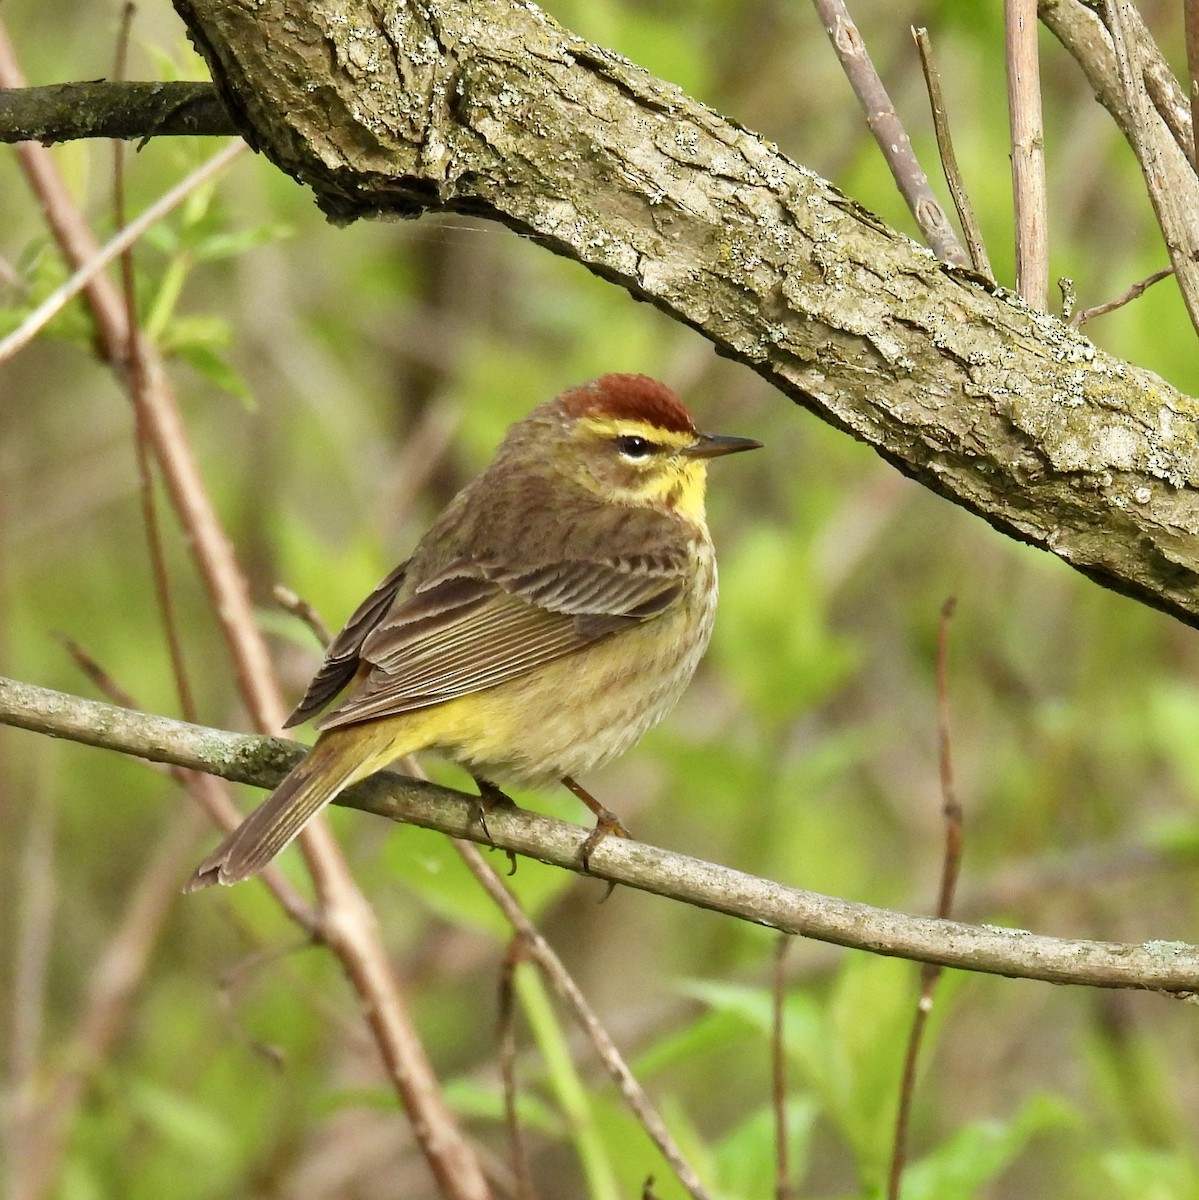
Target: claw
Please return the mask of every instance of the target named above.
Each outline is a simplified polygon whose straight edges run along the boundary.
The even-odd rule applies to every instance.
[[[479,794],[475,806],[475,816],[486,838],[490,841],[491,835],[486,822],[486,813],[500,807],[517,807],[512,799],[490,780],[477,776],[472,776],[479,790]],[[516,873],[517,861],[515,853],[511,850],[505,850],[511,866],[507,875],[511,876]]]
[[[590,871],[590,858],[597,846],[607,837],[611,835],[630,839],[632,835],[611,810],[600,807],[595,825],[582,845],[580,852],[580,862],[585,871]]]
[[[580,852],[580,863],[585,872],[590,873],[590,858],[595,849],[606,836],[613,835],[631,839],[631,834],[615,814],[597,801],[571,777],[567,776],[562,779],[563,784],[590,809],[596,817],[596,824],[582,845]],[[614,882],[609,882],[608,889],[600,903],[607,900],[615,886]]]

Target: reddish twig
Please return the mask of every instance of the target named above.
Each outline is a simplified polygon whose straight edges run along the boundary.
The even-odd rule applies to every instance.
[[[939,774],[945,822],[945,846],[937,915],[942,920],[951,916],[960,868],[962,846],[963,814],[956,790],[950,720],[948,647],[950,626],[957,602],[951,597],[943,605],[938,633],[936,668],[938,707]]]
[[[82,645],[65,633],[55,635],[74,663],[95,686],[100,693],[123,707],[134,709],[139,707],[134,699]],[[170,769],[157,764],[146,764],[165,772]]]
[[[956,602],[951,598],[943,605],[938,635],[936,667],[938,714],[939,775],[945,826],[945,842],[936,916],[947,920],[951,914],[960,867],[962,846],[962,811],[956,793],[953,764],[948,683],[948,633]],[[907,1047],[901,1082],[888,1187],[888,1200],[898,1200],[901,1189],[917,1070],[922,1042],[933,1007],[935,993],[943,967],[925,963],[921,970],[921,987]]]
[[[1047,312],[1049,288],[1048,224],[1044,155],[1044,138],[1037,45],[1037,0],[1005,0],[1005,41],[1015,223],[1016,263],[1016,292],[1033,308]]]
[[[69,278],[44,301],[11,333],[0,340],[0,363],[4,362],[32,342],[45,325],[76,296],[87,288],[106,267],[143,236],[148,229],[162,220],[199,187],[217,176],[231,163],[248,150],[246,143],[238,141],[230,144],[209,159],[162,196],[94,253],[84,256]],[[11,59],[4,61],[4,45],[0,43],[0,70],[10,79]]]
[[[194,721],[197,715],[176,620],[164,547],[155,499],[153,475],[147,431],[145,354],[139,343],[142,335],[138,321],[133,248],[132,243],[120,253],[121,289],[125,307],[126,342],[124,359],[129,396],[132,401],[135,421],[134,435],[142,516],[156,597],[180,703],[180,710],[185,719]],[[123,140],[113,140],[113,225],[122,229],[126,224],[125,185],[125,148]],[[122,12],[113,77],[118,82],[124,80],[128,45],[135,9],[131,0],[127,0]]]
[[[486,1200],[491,1194],[476,1157],[445,1102],[430,1063],[410,1019],[370,907],[355,884],[325,822],[312,822],[298,839],[321,902],[320,938],[338,957],[355,990],[390,1079],[404,1105],[418,1143],[444,1195],[455,1200]],[[121,296],[106,277],[98,275],[83,287],[104,359],[119,368],[126,347],[136,348],[145,385],[141,393],[148,437],[197,566],[209,593],[235,668],[240,692],[257,727],[264,732],[277,732],[286,714],[263,639],[255,621],[248,586],[209,498],[159,356],[141,339],[132,340]],[[75,269],[94,258],[99,250],[88,226],[71,200],[45,146],[27,141],[16,147],[20,162],[64,256]],[[0,86],[18,87],[24,83],[4,29],[0,24]]]
[[[185,787],[198,807],[220,828],[232,831],[243,817],[218,777],[198,771],[174,766],[162,766],[149,760],[140,760],[149,767],[160,770]],[[269,864],[262,876],[264,883],[288,916],[311,936],[316,935],[318,924],[313,908],[286,879],[276,864]],[[75,663],[93,682],[101,692],[125,708],[137,710],[140,706],[83,647],[66,635],[60,635],[60,639]]]
[[[812,0],[866,117],[868,125],[890,169],[896,184],[928,245],[943,260],[961,266],[970,266],[970,259],[958,240],[940,202],[933,192],[915,154],[909,137],[874,66],[858,29],[841,0]]]
[[[280,584],[276,584],[272,590],[273,598],[282,609],[298,619],[307,627],[322,647],[326,646],[331,639],[330,630],[314,607],[292,590]]]

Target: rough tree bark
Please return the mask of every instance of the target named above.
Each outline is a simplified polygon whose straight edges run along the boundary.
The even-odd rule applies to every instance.
[[[706,335],[720,352],[744,362],[798,403],[869,444],[899,469],[1015,537],[1043,547],[1103,584],[1199,625],[1199,456],[1195,402],[1152,374],[1105,354],[1086,339],[975,274],[943,264],[769,144],[620,57],[574,38],[534,6],[507,0],[452,0],[387,5],[364,0],[319,0],[297,7],[280,0],[175,0],[236,122],[254,147],[313,190],[322,209],[336,220],[440,210],[488,215],[576,260]]]

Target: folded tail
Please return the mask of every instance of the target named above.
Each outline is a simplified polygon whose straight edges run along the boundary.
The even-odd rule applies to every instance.
[[[392,741],[380,727],[384,722],[338,729],[322,735],[313,747],[261,805],[197,868],[183,890],[190,893],[215,884],[231,885],[253,876],[287,846],[316,814],[353,783],[382,768],[395,755],[388,751]]]

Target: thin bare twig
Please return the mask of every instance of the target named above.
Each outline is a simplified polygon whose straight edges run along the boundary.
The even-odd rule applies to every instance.
[[[321,647],[327,646],[331,638],[330,630],[314,607],[292,590],[280,584],[276,584],[272,590],[273,597],[280,608],[294,616],[310,630]]]
[[[507,887],[473,844],[455,838],[454,844],[466,865],[517,933],[530,960],[536,963],[562,1001],[568,1006],[588,1036],[600,1060],[617,1085],[629,1106],[693,1200],[710,1200],[710,1195],[685,1157],[639,1083],[632,1074],[612,1039],[549,944],[529,919]]]
[[[1194,130],[1199,124],[1199,0],[1183,0],[1185,38],[1187,62],[1188,90],[1192,119],[1192,135],[1190,153],[1192,163],[1199,173],[1199,148],[1194,137]]]
[[[1159,270],[1130,286],[1124,293],[1110,301],[1077,312],[1069,319],[1069,325],[1074,328],[1080,327],[1091,319],[1115,310],[1135,300],[1151,286],[1174,274],[1174,268],[1170,266]]]
[[[961,174],[954,147],[938,71],[933,60],[931,42],[927,29],[913,27],[912,34],[918,50],[926,83],[942,167],[966,242],[971,262],[975,270],[989,279],[995,279],[982,234]]]
[[[74,663],[95,686],[99,692],[116,704],[127,708],[136,709],[140,707],[135,700],[81,644],[65,633],[58,633],[56,637],[71,658]],[[167,768],[154,764],[158,768],[166,772]]]
[[[502,965],[500,980],[499,1026],[500,1044],[500,1068],[504,1091],[505,1117],[508,1130],[512,1167],[517,1200],[537,1200],[519,1116],[517,1098],[515,1021],[516,1013],[514,976],[519,964],[527,958],[525,939],[520,934],[512,939]]]
[[[527,960],[537,965],[584,1029],[600,1059],[617,1084],[632,1111],[694,1200],[710,1200],[709,1196],[593,1010],[589,1006],[574,979],[499,876],[471,842],[452,837],[452,845],[514,930],[515,936],[506,955],[501,977],[500,998],[501,1073],[504,1081],[505,1107],[519,1200],[535,1200],[535,1190],[520,1129],[516,1104],[514,974],[520,962]],[[412,754],[402,759],[403,768],[419,781],[427,782],[427,778]],[[515,858],[510,850],[508,855],[515,872]],[[610,883],[605,900],[615,886]]]
[[[1111,31],[1088,6],[1077,0],[1040,0],[1041,18],[1078,62],[1101,103],[1108,109],[1136,154],[1192,324],[1199,330],[1199,227],[1195,215],[1199,210],[1199,181],[1190,160],[1191,137],[1177,135],[1161,119],[1146,96],[1143,68],[1147,60],[1153,61],[1156,50],[1135,9],[1107,2],[1103,5]],[[1150,73],[1160,83],[1162,70]],[[1183,113],[1189,126],[1189,109]]]
[[[628,839],[608,838],[591,858],[590,875],[795,934],[871,952],[1005,976],[1100,987],[1146,989],[1187,996],[1199,990],[1199,947],[1163,938],[1132,944],[1049,937],[1022,930],[912,916],[802,890]],[[274,787],[307,748],[283,739],[238,734],[131,711],[0,677],[0,723],[158,761],[165,761],[261,787]],[[344,792],[340,804],[487,844],[581,873],[579,854],[590,830],[523,810],[497,808],[488,814],[489,838],[479,829],[477,797],[410,779],[385,771]]]
[[[940,202],[933,192],[912,148],[910,139],[871,60],[859,31],[841,0],[812,0],[866,117],[868,125],[890,169],[896,184],[928,245],[940,258],[955,265],[970,266],[970,258],[959,242]]]
[[[943,605],[938,635],[936,669],[938,712],[939,775],[945,828],[945,842],[936,916],[947,920],[951,915],[961,861],[963,820],[954,780],[948,682],[948,634],[956,602],[951,598]],[[919,1056],[942,970],[942,966],[925,963],[921,971],[921,987],[907,1047],[901,1082],[888,1187],[888,1200],[899,1200],[901,1189]]]
[[[1044,157],[1044,139],[1037,46],[1037,0],[1005,0],[1005,45],[1011,139],[1016,251],[1016,291],[1032,308],[1048,311],[1049,275],[1047,200]]]
[[[0,341],[0,363],[6,360],[31,343],[36,335],[72,299],[87,288],[108,265],[143,236],[148,229],[163,219],[200,186],[219,175],[227,166],[248,149],[245,143],[238,141],[226,146],[162,196],[94,253],[83,259],[73,274],[29,315],[15,330]]]
[[[126,342],[124,356],[127,387],[134,411],[134,438],[142,516],[156,598],[180,703],[180,710],[185,719],[194,721],[197,715],[176,620],[164,547],[157,511],[146,413],[147,361],[138,319],[133,247],[132,243],[120,253],[121,289],[125,307]],[[114,226],[122,229],[126,224],[125,185],[125,145],[117,139],[112,144]],[[127,0],[122,11],[113,76],[117,81],[124,80],[128,46],[135,10],[132,0]]]
[[[771,1055],[772,1061],[772,1099],[774,1122],[776,1170],[775,1193],[776,1200],[792,1200],[795,1190],[791,1175],[786,1107],[787,1097],[785,1021],[786,977],[785,962],[791,939],[787,934],[781,934],[776,941],[773,972],[773,1021]]]
[[[217,776],[174,765],[161,765],[147,759],[145,765],[159,768],[187,790],[191,797],[212,823],[226,830],[233,830],[243,817]],[[270,864],[261,874],[262,881],[286,914],[311,937],[316,937],[320,929],[315,911],[286,878],[276,864]],[[124,708],[139,710],[140,706],[81,645],[66,635],[60,635],[60,639],[76,664],[102,693]]]
[[[943,605],[938,633],[936,668],[938,711],[939,776],[945,823],[945,844],[942,875],[937,910],[937,916],[946,920],[952,913],[961,863],[963,826],[963,814],[956,790],[950,720],[949,681],[949,633],[957,602],[951,597]]]

